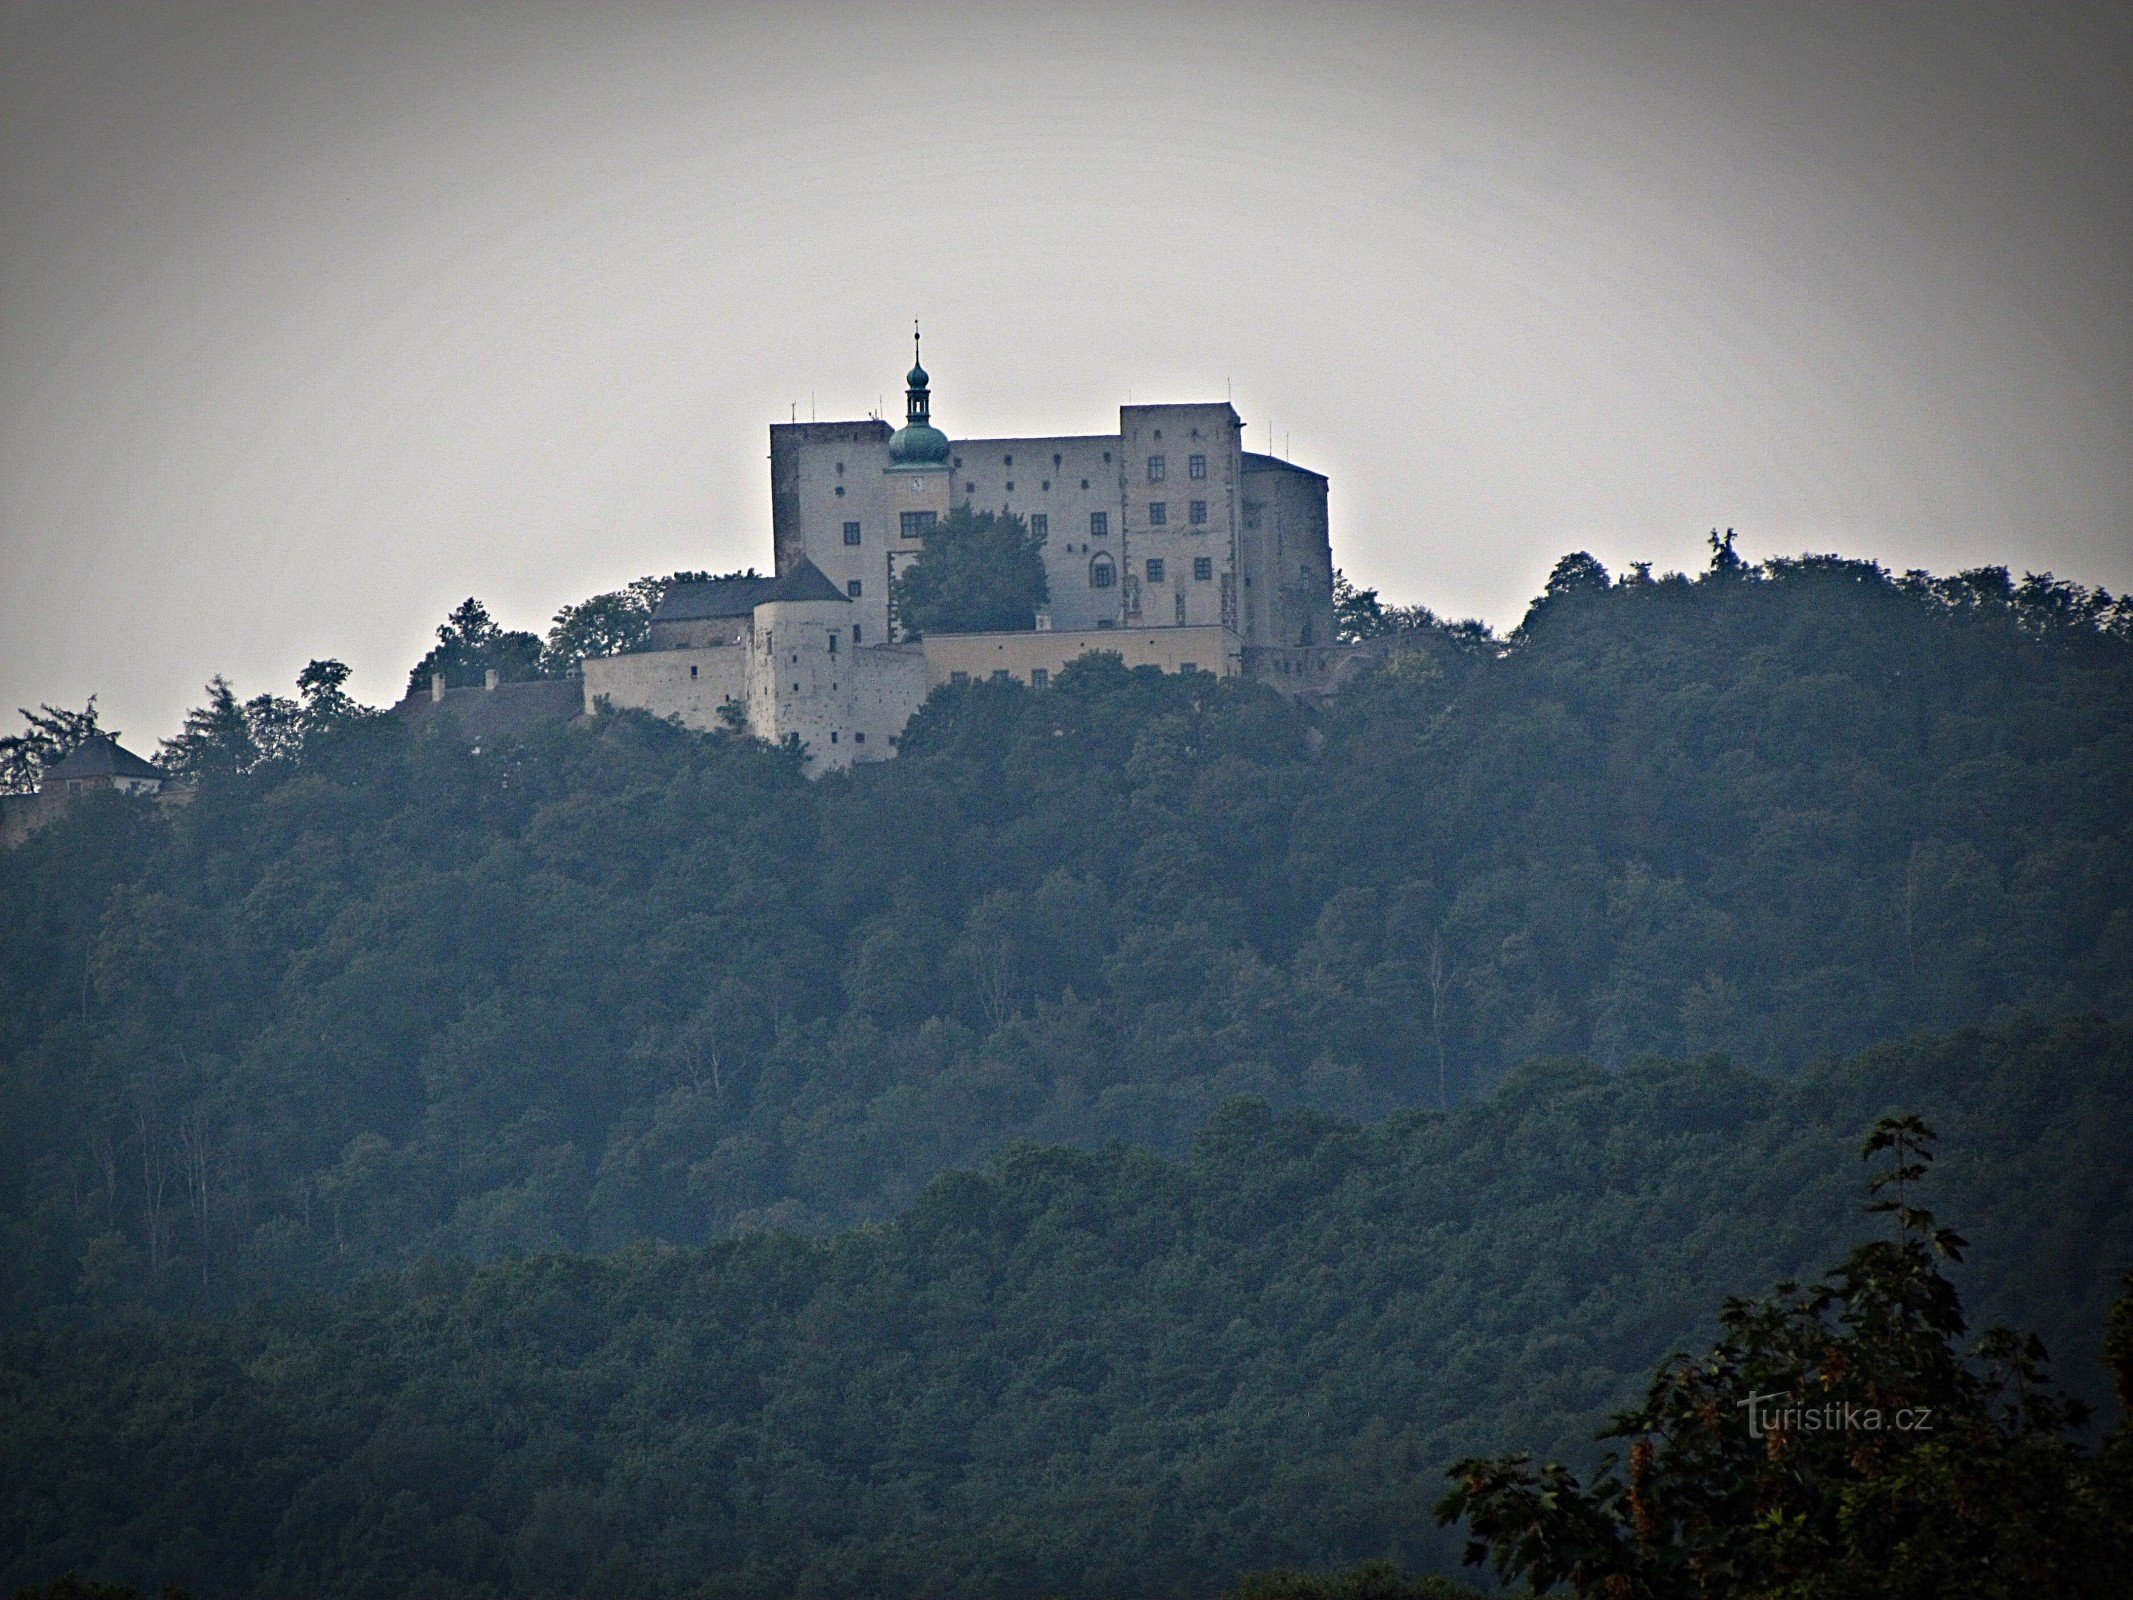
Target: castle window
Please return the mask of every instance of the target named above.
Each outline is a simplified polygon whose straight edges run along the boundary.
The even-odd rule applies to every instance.
[[[1040,541],[1048,539],[1048,514],[1039,513],[1029,516],[1029,529],[1032,537]]]
[[[950,675],[950,682],[952,686],[967,686],[969,682],[969,674],[965,671],[952,671]]]
[[[1196,672],[1198,669],[1197,662],[1185,661],[1180,663],[1179,669],[1180,673],[1187,673]]]
[[[842,461],[838,461],[835,465],[836,473],[841,476],[845,471],[845,465]]]
[[[1243,526],[1250,531],[1260,529],[1262,506],[1256,502],[1246,501],[1243,506]]]
[[[1207,473],[1207,463],[1205,454],[1193,454],[1189,457],[1188,470],[1190,478],[1196,480],[1206,479]]]
[[[1080,486],[1083,491],[1090,489],[1090,480],[1084,478],[1080,480]]]
[[[1114,586],[1116,580],[1115,567],[1111,557],[1107,553],[1099,552],[1090,563],[1090,586],[1094,589],[1107,589]]]
[[[844,485],[840,484],[835,486],[835,493],[836,497],[844,497],[846,492]]]
[[[963,459],[959,456],[954,458],[953,465],[955,470],[961,470],[964,464]]]
[[[1153,437],[1156,441],[1160,441],[1163,437],[1161,429],[1155,429],[1153,433]]]
[[[1207,502],[1203,500],[1194,500],[1189,503],[1189,522],[1196,526],[1203,526],[1208,522]]]
[[[975,486],[974,482],[966,482],[965,491],[966,495],[975,493]]]
[[[1103,463],[1109,466],[1112,462],[1112,453],[1108,450],[1103,453]]]
[[[1089,530],[1091,536],[1100,538],[1108,536],[1108,513],[1099,511],[1090,513]]]
[[[937,523],[937,513],[930,511],[904,511],[899,518],[902,536],[906,538],[923,538]]]
[[[859,546],[862,542],[862,524],[857,521],[846,521],[843,525],[843,543],[847,546]]]
[[[1166,464],[1164,456],[1158,454],[1147,457],[1147,480],[1152,483],[1165,481],[1166,476]]]
[[[1149,521],[1152,526],[1163,526],[1167,524],[1167,502],[1154,501],[1149,504]]]
[[[1050,488],[1050,480],[1046,479],[1041,481],[1040,486],[1040,492],[1044,492],[1048,493]]]
[[[1012,467],[1014,463],[1014,459],[1012,454],[1007,454],[1003,456],[1003,464],[1008,467]]]
[[[990,680],[996,682],[1006,682],[1011,680],[1011,672],[1005,668],[996,668],[991,671]]]
[[[862,580],[855,578],[847,581],[847,595],[851,598],[861,598],[863,591],[863,585]]]
[[[856,731],[854,734],[854,743],[863,745],[866,741],[866,734],[862,731]]]
[[[833,730],[830,736],[830,741],[833,745],[838,743],[838,733]]]
[[[854,623],[852,626],[852,640],[855,645],[860,644],[862,639],[860,624]]]
[[[1147,581],[1152,584],[1166,582],[1164,558],[1149,558],[1146,563],[1146,573]]]
[[[1202,556],[1193,558],[1193,576],[1196,581],[1211,581],[1213,574],[1213,563],[1211,557]]]
[[[1039,667],[1031,669],[1030,682],[1033,688],[1044,688],[1048,686],[1049,680],[1049,669]]]
[[[1187,607],[1185,595],[1181,589],[1174,597],[1174,620],[1176,625],[1183,626],[1187,621]]]
[[[1063,464],[1063,456],[1058,453],[1054,453],[1053,458],[1053,465],[1057,467]]]
[[[698,678],[699,673],[699,667],[695,664],[691,664],[689,670],[689,674],[692,679]]]
[[[1011,493],[1014,491],[1015,485],[1013,480],[1007,480],[1005,486],[1006,492]]]

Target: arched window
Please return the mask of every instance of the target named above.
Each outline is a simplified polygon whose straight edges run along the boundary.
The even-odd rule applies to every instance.
[[[1114,586],[1116,579],[1115,565],[1109,553],[1100,552],[1090,561],[1089,578],[1090,586],[1094,589],[1107,589]]]

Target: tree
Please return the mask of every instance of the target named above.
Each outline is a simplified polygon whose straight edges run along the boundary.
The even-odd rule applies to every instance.
[[[1340,568],[1336,568],[1333,575],[1333,600],[1336,617],[1336,635],[1341,641],[1360,642],[1392,631],[1377,589],[1359,589]]]
[[[1586,552],[1579,551],[1565,555],[1556,563],[1545,585],[1545,596],[1554,597],[1581,591],[1604,591],[1610,587],[1610,577],[1603,564]]]
[[[651,619],[669,587],[677,583],[709,581],[714,577],[708,572],[684,571],[662,578],[646,576],[619,590],[600,594],[558,610],[543,651],[543,670],[552,677],[575,673],[584,659],[617,654],[643,647],[648,642]],[[739,576],[756,576],[753,567]]]
[[[906,637],[916,639],[929,632],[1027,631],[1034,628],[1037,609],[1049,601],[1041,538],[1032,534],[1024,518],[1007,512],[974,512],[959,506],[928,531],[922,556],[896,577],[892,592],[898,625]]]
[[[23,733],[0,738],[0,793],[33,793],[45,770],[100,732],[94,695],[79,713],[46,704],[37,712],[20,709],[27,727]]]
[[[1359,589],[1338,567],[1334,573],[1333,594],[1336,617],[1336,637],[1343,642],[1359,642],[1391,634],[1430,631],[1461,639],[1474,632],[1488,638],[1487,626],[1475,620],[1448,626],[1426,605],[1388,605],[1382,602],[1376,589]]]
[[[2133,1563],[2133,1505],[2122,1470],[2127,1422],[2102,1456],[2086,1456],[2068,1436],[2086,1421],[2085,1408],[2047,1383],[2041,1342],[2005,1329],[1990,1330],[1967,1357],[1955,1345],[1966,1327],[1957,1294],[1940,1265],[1960,1261],[1966,1243],[1911,1200],[1931,1161],[1932,1130],[1914,1115],[1880,1120],[1861,1152],[1891,1163],[1871,1181],[1872,1211],[1892,1217],[1894,1237],[1860,1244],[1823,1284],[1781,1284],[1768,1300],[1725,1302],[1721,1343],[1701,1361],[1678,1355],[1655,1375],[1643,1406],[1616,1416],[1600,1437],[1632,1440],[1626,1478],[1611,1455],[1587,1485],[1555,1463],[1535,1470],[1526,1455],[1456,1462],[1437,1519],[1471,1526],[1464,1558],[1545,1592],[1558,1584],[1610,1600],[1695,1600],[1712,1595],[1956,1600],[2034,1594],[2105,1596]],[[2124,1306],[2113,1317],[2117,1360],[2126,1366]]]
[[[345,692],[344,685],[352,671],[347,665],[335,659],[313,659],[298,675],[297,685],[302,702],[301,714],[306,737],[366,714],[366,710]]]
[[[433,677],[442,672],[449,687],[481,687],[487,671],[496,670],[501,681],[521,681],[544,676],[542,641],[529,631],[501,629],[478,600],[470,596],[454,609],[437,631],[438,643],[410,671],[407,693],[413,696],[429,690]]]
[[[263,756],[245,706],[240,705],[229,682],[218,673],[206,684],[207,704],[188,710],[179,734],[160,743],[159,762],[175,777],[192,781],[240,774],[251,769]]]

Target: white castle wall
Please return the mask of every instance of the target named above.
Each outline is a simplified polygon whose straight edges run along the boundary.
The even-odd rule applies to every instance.
[[[648,651],[585,660],[582,669],[586,712],[593,712],[603,699],[617,709],[643,709],[704,732],[721,729],[720,709],[728,700],[746,704],[748,645],[740,644]]]

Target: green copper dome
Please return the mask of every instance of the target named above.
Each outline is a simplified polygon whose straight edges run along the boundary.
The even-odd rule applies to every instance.
[[[894,432],[887,444],[892,465],[907,467],[944,465],[949,458],[951,447],[947,436],[928,422],[910,423]]]
[[[912,389],[923,390],[927,388],[930,381],[929,376],[922,366],[915,365],[907,375],[907,390]]]

